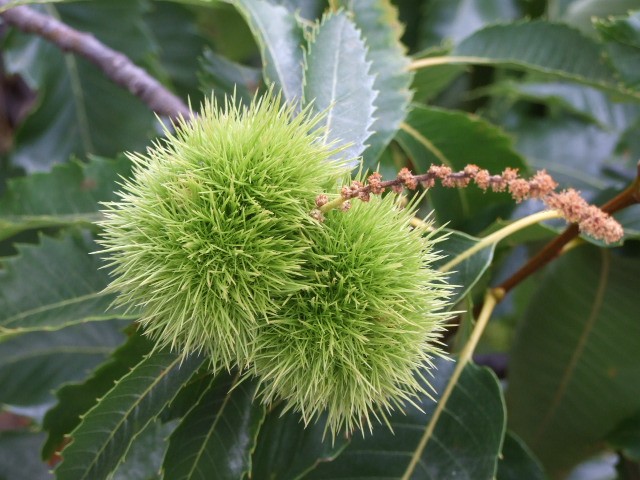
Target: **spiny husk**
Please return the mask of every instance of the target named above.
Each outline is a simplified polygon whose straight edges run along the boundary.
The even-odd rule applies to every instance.
[[[117,302],[141,310],[140,322],[146,333],[156,341],[158,348],[169,347],[183,353],[204,352],[210,357],[213,369],[243,367],[250,362],[254,328],[279,310],[281,299],[309,288],[313,281],[301,271],[311,244],[301,232],[314,222],[308,214],[318,193],[335,187],[336,181],[344,176],[347,164],[330,159],[337,151],[322,142],[324,131],[316,129],[318,119],[306,110],[296,116],[294,107],[281,105],[280,98],[269,94],[246,107],[238,106],[233,98],[220,108],[213,99],[205,103],[199,116],[179,123],[174,134],[168,132],[165,140],[157,143],[143,155],[128,155],[134,163],[134,177],[123,184],[119,201],[105,204],[101,246],[115,277],[108,290],[120,293]]]
[[[394,195],[382,199],[375,195],[368,204],[356,201],[348,213],[333,211],[328,214],[324,223],[305,230],[313,246],[303,270],[308,282],[316,286],[294,292],[287,298],[279,312],[259,327],[255,340],[254,373],[261,382],[260,394],[264,402],[269,403],[281,398],[286,401],[287,408],[301,412],[304,422],[311,422],[323,411],[328,412],[327,427],[335,437],[339,431],[372,428],[371,416],[385,422],[389,412],[425,393],[427,383],[422,374],[435,356],[441,355],[438,340],[446,314],[444,310],[450,288],[430,265],[436,258],[433,238],[411,229],[409,223],[416,211],[412,206],[401,210],[394,202]]]

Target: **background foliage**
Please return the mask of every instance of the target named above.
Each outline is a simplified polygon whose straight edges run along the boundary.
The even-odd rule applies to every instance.
[[[101,293],[109,278],[95,254],[100,202],[113,200],[120,178],[130,175],[130,165],[120,152],[144,149],[162,130],[159,121],[140,100],[118,87],[86,61],[0,21],[0,407],[0,479],[160,478],[185,478],[322,479],[355,478],[640,479],[640,323],[637,292],[640,287],[640,208],[632,205],[616,215],[626,229],[623,243],[609,246],[585,242],[516,287],[497,307],[472,364],[466,366],[432,432],[426,428],[454,367],[456,354],[467,340],[483,290],[506,279],[561,228],[560,224],[537,225],[473,256],[455,269],[456,307],[461,312],[445,339],[454,361],[440,361],[433,375],[434,395],[390,418],[394,433],[379,425],[372,434],[323,442],[322,423],[303,428],[297,415],[254,403],[255,384],[238,382],[234,373],[212,377],[197,357],[181,363],[174,353],[149,354],[150,343],[131,326],[137,316],[109,307],[113,298]],[[269,84],[281,89],[287,100],[327,110],[333,137],[351,143],[350,153],[363,156],[365,169],[377,169],[389,179],[403,166],[422,173],[434,162],[459,169],[470,162],[498,173],[508,166],[528,173],[545,167],[563,187],[577,187],[590,202],[602,203],[634,181],[640,150],[640,3],[636,0],[345,0],[333,3],[333,14],[322,0],[151,1],[96,0],[88,2],[49,2],[33,7],[95,37],[125,54],[193,106],[205,96],[236,92],[244,101]],[[474,245],[481,236],[541,208],[535,201],[516,205],[507,194],[484,193],[472,187],[462,190],[432,189],[422,207],[454,232],[441,248],[449,258]],[[408,469],[412,456],[420,461]]]

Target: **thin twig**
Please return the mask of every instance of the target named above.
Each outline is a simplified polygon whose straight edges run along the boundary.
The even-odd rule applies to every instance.
[[[0,13],[0,17],[7,23],[24,32],[39,35],[57,46],[65,52],[73,52],[83,57],[100,68],[106,76],[117,85],[126,89],[131,93],[142,100],[149,108],[158,114],[175,119],[180,117],[189,118],[190,110],[182,100],[166,88],[143,69],[137,66],[125,55],[108,47],[96,39],[92,34],[78,31],[68,26],[56,19],[40,13],[29,7],[23,6],[18,6]],[[0,0],[0,7],[9,3],[9,0]]]

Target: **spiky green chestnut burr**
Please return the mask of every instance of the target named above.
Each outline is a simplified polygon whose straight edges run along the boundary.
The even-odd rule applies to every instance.
[[[430,365],[433,357],[441,354],[437,341],[447,314],[443,312],[450,288],[430,265],[437,257],[433,239],[409,227],[416,209],[410,207],[403,209],[394,204],[394,194],[382,199],[376,195],[369,203],[355,202],[348,213],[330,211],[323,222],[306,231],[313,245],[304,271],[314,288],[296,291],[285,301],[279,313],[260,327],[255,339],[254,373],[261,382],[261,397],[266,404],[283,398],[288,408],[301,412],[304,422],[308,423],[325,410],[328,414],[327,427],[335,437],[339,431],[371,428],[371,417],[384,421],[390,411],[412,401],[424,390],[420,381],[421,369]]]
[[[255,326],[279,310],[281,299],[308,288],[314,281],[303,274],[301,269],[311,245],[300,232],[315,221],[307,213],[313,208],[315,195],[335,185],[345,172],[345,164],[328,159],[337,152],[322,142],[324,132],[315,129],[317,120],[306,111],[296,115],[292,106],[282,106],[279,98],[270,94],[246,107],[236,106],[233,98],[220,107],[215,101],[207,101],[198,117],[178,124],[175,131],[144,154],[129,155],[134,164],[134,178],[125,182],[118,201],[107,204],[101,226],[104,230],[101,245],[115,276],[109,288],[119,294],[117,302],[141,310],[140,322],[149,336],[156,340],[158,347],[170,347],[183,353],[204,352],[210,356],[214,368],[244,366],[251,361],[250,347]]]

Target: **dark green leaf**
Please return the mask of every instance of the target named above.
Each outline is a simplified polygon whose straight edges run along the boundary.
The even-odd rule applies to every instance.
[[[595,26],[606,42],[606,46],[613,63],[620,73],[625,82],[637,89],[640,85],[640,72],[637,66],[640,61],[640,10],[622,17],[614,17],[604,20],[595,21]],[[635,9],[639,6],[636,1]]]
[[[248,104],[254,96],[262,80],[262,74],[259,69],[244,66],[231,61],[207,49],[201,61],[201,70],[199,75],[201,88],[207,96],[213,94],[217,100],[223,104],[225,98],[235,94],[238,99]]]
[[[256,386],[255,382],[247,381],[237,384],[235,380],[224,374],[215,377],[194,408],[187,414],[171,436],[163,467],[166,477],[173,479],[189,479],[196,478],[237,480],[244,477],[251,470],[251,453],[255,447],[256,438],[265,413],[265,407],[254,401],[254,397]]]
[[[415,101],[427,103],[448,87],[454,80],[458,76],[468,69],[465,65],[440,65],[427,68],[418,69],[415,73],[412,86]],[[443,56],[449,53],[450,48],[432,48],[416,54],[413,58],[415,60]]]
[[[540,464],[530,451],[523,441],[514,434],[508,431],[505,437],[500,460],[498,466],[497,480],[545,480],[546,476]]]
[[[49,467],[40,460],[38,453],[39,448],[44,438],[44,434],[25,431],[18,431],[16,432],[0,432],[0,480],[49,480],[54,477],[49,473]]]
[[[517,150],[528,158],[533,168],[547,170],[559,184],[561,188],[573,187],[584,193],[601,190],[620,183],[603,174],[603,168],[614,152],[619,136],[616,132],[606,131],[591,123],[566,116],[559,116],[550,118],[525,120],[511,128],[517,139]]]
[[[23,405],[34,405],[51,401],[53,397],[52,392],[63,383],[83,378],[89,371],[105,359],[118,344],[124,340],[121,330],[126,324],[121,321],[109,321],[107,322],[95,322],[84,325],[76,325],[52,332],[32,332],[12,337],[0,343],[0,403]]]
[[[185,360],[176,354],[159,352],[149,356],[135,367],[124,377],[83,417],[79,426],[70,434],[71,442],[62,452],[63,461],[56,470],[56,478],[74,480],[104,478],[114,471],[122,461],[135,437],[151,422],[155,420],[204,361],[202,357],[191,357]]]
[[[345,147],[338,155],[343,158],[352,159],[361,155],[365,148],[364,143],[371,134],[370,128],[373,123],[374,103],[377,94],[373,88],[374,78],[370,72],[370,64],[366,59],[367,49],[359,31],[343,10],[326,16],[314,31],[309,43],[304,74],[304,101],[307,105],[313,102],[313,109],[317,112],[327,112],[321,125],[327,129],[326,138],[328,142],[335,142],[335,145]]]
[[[10,181],[0,201],[0,241],[27,229],[57,226],[78,225],[86,226],[99,219],[99,202],[117,200],[113,190],[120,178],[128,176],[131,168],[131,162],[123,156],[116,160],[111,160],[95,157],[85,164],[74,161],[54,166],[50,173],[37,173]]]
[[[570,467],[599,449],[606,436],[623,420],[640,410],[640,383],[634,380],[640,375],[640,351],[637,347],[637,340],[640,336],[640,324],[637,320],[637,282],[640,261],[629,258],[621,258],[611,251],[584,246],[561,257],[538,283],[539,289],[531,302],[517,333],[509,369],[509,386],[507,394],[511,427],[532,449],[552,474]]]
[[[519,12],[518,2],[513,0],[486,0],[479,2],[471,2],[464,0],[432,0],[425,5],[421,29],[420,48],[434,47],[448,41],[458,42],[472,33],[489,24],[511,20],[515,19]]]
[[[640,414],[636,413],[635,415],[622,421],[607,437],[607,441],[612,448],[621,452],[629,459],[640,462]]]
[[[200,103],[203,97],[199,92],[199,84],[196,73],[198,69],[199,59],[206,44],[197,27],[198,18],[195,12],[183,6],[168,2],[152,2],[149,11],[145,13],[144,20],[150,31],[155,45],[154,53],[159,57],[155,63],[153,73],[186,101],[188,99],[195,109]]]
[[[406,120],[407,125],[400,130],[396,138],[402,147],[409,155],[418,173],[425,173],[431,164],[442,164],[450,166],[455,171],[462,170],[466,165],[471,163],[487,169],[494,174],[500,174],[506,167],[517,168],[521,171],[526,169],[523,159],[513,150],[511,139],[498,128],[473,115],[431,107],[415,106]],[[439,222],[452,222],[454,228],[464,219],[475,218],[491,204],[504,204],[510,209],[514,202],[508,195],[485,193],[473,185],[465,189],[449,189],[437,186],[428,193]]]
[[[538,21],[489,26],[479,31],[462,41],[451,53],[452,58],[461,57],[460,63],[502,65],[520,69],[535,71],[617,92],[624,91],[616,77],[616,73],[606,61],[603,47],[592,39],[565,25]],[[627,95],[640,97],[637,93],[626,91]]]
[[[16,147],[11,154],[12,162],[30,172],[47,170],[55,163],[65,162],[73,155],[83,158],[90,154],[114,156],[123,150],[141,150],[154,133],[156,122],[153,115],[143,103],[125,90],[108,80],[103,73],[83,59],[62,52],[52,44],[34,35],[25,35],[16,33],[2,51],[9,71],[22,74],[39,94],[38,108],[24,123],[17,134]],[[144,3],[125,0],[101,0],[90,2],[46,6],[46,11],[81,31],[88,31],[111,47],[126,54],[135,62],[142,62],[150,47],[142,22]],[[118,28],[113,28],[113,18],[118,18]]]
[[[420,457],[420,461],[408,478],[435,480],[450,478],[473,480],[494,478],[498,456],[501,449],[504,432],[505,412],[500,385],[491,371],[469,364],[464,370],[443,412]],[[373,434],[367,434],[364,439],[358,434],[353,437],[350,444],[338,458],[332,462],[322,464],[306,478],[327,480],[350,479],[399,479],[405,472],[435,408],[435,401],[424,397],[419,404],[424,413],[414,407],[406,408],[406,415],[397,412],[390,419],[394,434],[382,425],[375,428]],[[439,360],[432,382],[436,401],[443,390],[455,366],[454,362]]]
[[[50,331],[81,323],[100,321],[123,317],[114,309],[110,311],[109,306],[113,299],[113,295],[106,295],[101,292],[107,286],[109,279],[107,272],[99,269],[100,263],[97,256],[88,254],[96,248],[92,241],[77,234],[68,234],[59,239],[42,236],[40,245],[22,245],[18,246],[19,256],[5,259],[0,274],[0,338],[25,332]]]
[[[519,99],[523,99],[545,104],[551,107],[559,107],[597,124],[601,129],[618,132],[626,129],[636,122],[640,114],[640,104],[633,102],[620,103],[614,101],[605,93],[594,88],[562,82],[538,83],[532,82],[530,83],[511,83],[499,85],[494,91]]]
[[[562,10],[558,16],[558,20],[578,28],[588,34],[595,36],[594,28],[599,19],[596,17],[606,18],[615,15],[625,15],[631,10],[638,9],[640,5],[637,0],[568,0],[566,8]]]
[[[165,424],[156,421],[150,423],[135,439],[128,452],[125,461],[120,465],[111,478],[114,480],[159,480],[162,478],[161,473],[161,467],[163,458],[168,445],[167,439],[176,426],[176,422],[167,423]]]
[[[399,128],[401,122],[405,119],[412,94],[409,89],[413,75],[408,69],[410,60],[405,56],[405,47],[399,42],[403,32],[403,26],[398,22],[396,9],[391,4],[389,0],[346,0],[345,2],[353,14],[353,19],[357,27],[361,31],[368,49],[367,59],[371,62],[370,74],[375,76],[373,87],[378,93],[374,102],[374,122],[371,128],[373,133],[367,142],[368,146],[363,155],[365,168],[375,170],[378,159]]]
[[[303,60],[302,44],[304,39],[303,31],[294,14],[288,11],[286,7],[273,4],[266,0],[239,0],[234,3],[245,18],[251,29],[261,50],[264,72],[267,81],[281,90],[286,100],[292,103],[299,102],[302,96]]]
[[[105,395],[121,377],[142,360],[143,356],[149,352],[152,346],[152,342],[135,331],[125,344],[114,352],[109,359],[93,372],[91,376],[82,383],[66,385],[56,392],[58,404],[48,411],[44,418],[43,429],[50,432],[42,452],[43,458],[48,459],[63,445],[65,435],[69,434],[80,422],[80,416],[84,414],[97,403],[98,399]]]
[[[491,263],[493,256],[495,245],[491,245],[476,253],[461,263],[447,269],[448,274],[447,279],[447,283],[457,286],[453,289],[450,299],[452,308],[462,300],[480,279]],[[445,265],[453,260],[460,254],[472,247],[480,240],[460,232],[450,231],[445,240],[438,244],[438,249],[444,257],[433,264],[434,268],[441,268]]]
[[[348,444],[348,440],[343,437],[336,438],[334,442],[325,437],[325,419],[321,418],[315,423],[305,426],[302,422],[299,414],[290,411],[283,414],[283,406],[279,406],[269,413],[260,431],[252,461],[252,472],[251,479],[256,480],[266,480],[275,479],[284,480],[302,478],[321,464],[335,459]]]

